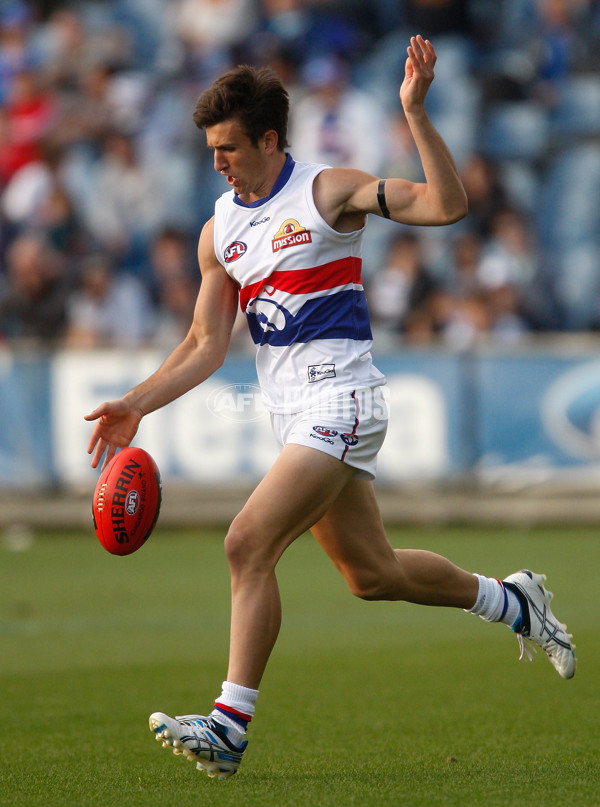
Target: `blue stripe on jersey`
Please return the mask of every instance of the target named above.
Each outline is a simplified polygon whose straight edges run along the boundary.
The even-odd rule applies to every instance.
[[[361,290],[347,290],[326,296],[311,299],[306,302],[295,316],[268,297],[256,298],[246,310],[246,314],[251,335],[256,345],[287,346],[298,342],[303,343],[318,339],[338,339],[371,340],[372,336],[365,293]]]

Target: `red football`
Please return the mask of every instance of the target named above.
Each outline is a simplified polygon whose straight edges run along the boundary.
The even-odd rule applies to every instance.
[[[159,469],[151,456],[143,449],[136,447],[127,447],[117,452],[100,476],[94,494],[92,508],[94,527],[100,541],[106,550],[113,554],[124,555],[133,553],[143,545],[153,530],[158,518],[161,504],[161,481]]]

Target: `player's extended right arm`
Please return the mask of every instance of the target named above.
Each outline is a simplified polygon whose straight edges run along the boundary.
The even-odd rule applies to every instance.
[[[88,453],[93,454],[91,467],[97,467],[105,451],[106,455],[102,467],[106,466],[118,448],[129,445],[137,430],[142,417],[176,399],[202,382],[221,366],[227,353],[238,302],[238,289],[216,258],[213,243],[213,219],[204,226],[199,242],[198,257],[202,273],[202,282],[195,309],[193,322],[185,339],[172,352],[155,373],[125,394],[121,399],[103,403],[84,418],[96,422],[88,446]]]

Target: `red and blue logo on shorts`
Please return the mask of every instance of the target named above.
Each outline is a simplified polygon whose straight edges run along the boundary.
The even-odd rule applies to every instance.
[[[313,426],[313,431],[320,435],[324,437],[334,437],[338,435],[338,431],[337,430],[322,426]]]

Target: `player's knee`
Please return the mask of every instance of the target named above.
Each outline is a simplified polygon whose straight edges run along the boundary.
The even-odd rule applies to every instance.
[[[225,538],[224,544],[226,556],[232,573],[247,571],[255,568],[260,569],[268,565],[268,558],[265,558],[264,547],[252,528],[244,519],[237,517],[232,523]]]
[[[241,568],[248,562],[251,553],[248,552],[249,538],[248,532],[244,528],[242,524],[238,523],[234,520],[229,529],[224,541],[224,546],[226,555],[230,568],[233,570]]]
[[[369,601],[386,600],[390,600],[398,598],[393,586],[389,580],[383,575],[373,571],[362,570],[357,572],[356,571],[346,575],[346,580],[350,590],[353,595],[361,599]]]

